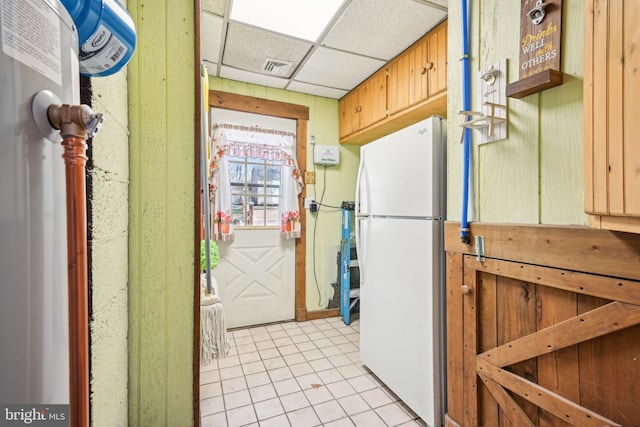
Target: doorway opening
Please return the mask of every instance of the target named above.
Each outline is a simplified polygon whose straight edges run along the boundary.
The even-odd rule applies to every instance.
[[[309,115],[309,108],[306,106],[275,101],[218,91],[209,90],[209,109],[213,108],[237,112],[252,113],[270,117],[292,120],[295,124],[295,133],[297,137],[296,152],[298,167],[301,171],[306,171],[307,126]],[[293,251],[295,267],[294,280],[294,319],[299,322],[307,320],[306,299],[306,213],[303,208],[300,212],[300,238],[295,239]],[[200,333],[200,276],[198,270],[194,282],[194,347],[194,404],[195,414],[199,414],[200,361],[199,359]],[[200,191],[201,173],[197,167],[196,180],[196,218],[200,218],[200,214],[202,207]],[[302,201],[306,195],[306,188],[303,188],[298,197],[298,203],[302,207]],[[195,249],[200,247],[200,232],[196,233],[197,240],[194,244]],[[196,227],[203,227],[199,223]]]
[[[227,327],[231,329],[294,320],[295,316],[295,239],[285,239],[281,233],[281,215],[291,198],[290,188],[291,172],[277,147],[287,144],[295,151],[296,132],[297,126],[296,120],[217,108],[210,108],[210,118],[212,134],[219,144],[228,138],[230,143],[224,155],[217,156],[216,171],[212,176],[215,193],[210,194],[210,211],[213,217],[211,234],[217,237],[216,242],[220,253],[218,266],[211,273],[224,308]],[[216,217],[218,211],[229,224]],[[218,203],[215,197],[221,197],[224,203]]]

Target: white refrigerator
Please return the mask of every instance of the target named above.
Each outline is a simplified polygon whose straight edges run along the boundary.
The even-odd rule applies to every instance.
[[[446,173],[446,121],[434,116],[370,143],[362,147],[357,181],[355,210],[356,226],[356,240],[360,271],[360,349],[362,362],[420,417],[430,426],[442,426],[445,409],[445,334],[443,222],[445,217]]]

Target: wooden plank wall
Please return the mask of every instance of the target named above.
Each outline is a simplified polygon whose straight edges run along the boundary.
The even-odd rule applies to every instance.
[[[509,121],[507,139],[483,145],[473,144],[471,181],[472,197],[470,204],[471,220],[488,222],[567,224],[588,224],[583,209],[583,122],[582,99],[583,73],[583,1],[567,0],[563,2],[563,31],[562,70],[565,84],[519,99],[508,99]],[[479,91],[480,71],[506,58],[508,69],[507,82],[511,83],[518,80],[520,43],[519,23],[520,1],[485,0],[469,2],[472,109],[478,111],[482,102]],[[462,200],[463,150],[459,142],[461,137],[462,83],[462,61],[461,2],[450,2],[448,13],[449,26],[448,45],[448,91],[447,212],[449,219],[460,220]],[[472,137],[477,143],[479,134],[474,131]]]
[[[640,149],[635,137],[640,127],[636,118],[640,105],[640,99],[635,95],[640,84],[640,76],[637,72],[640,56],[636,48],[640,37],[640,32],[635,24],[640,16],[640,3],[632,0],[586,0],[584,4],[585,21],[584,28],[585,73],[584,84],[584,132],[585,138],[584,151],[585,211],[594,215],[589,218],[590,224],[597,227],[638,232],[640,228],[640,199],[637,195],[640,184],[640,175],[636,172],[640,166]]]
[[[141,0],[128,0],[128,6],[137,30],[137,49],[128,68],[130,126],[129,247],[129,328],[128,332],[129,358],[129,426],[192,426],[199,415],[193,411],[194,293],[194,205],[194,136],[195,132],[194,33],[194,2],[145,2]]]
[[[640,425],[640,339],[640,236],[578,227],[526,226],[472,223],[471,234],[485,238],[486,258],[482,261],[477,260],[472,248],[458,242],[458,223],[447,222],[444,242],[447,253],[447,364],[448,412],[446,422],[448,426],[513,425],[558,426],[563,425]],[[602,254],[598,263],[593,260],[593,250]],[[619,258],[624,259],[628,267],[619,269]],[[558,257],[556,253],[568,253],[570,257]]]

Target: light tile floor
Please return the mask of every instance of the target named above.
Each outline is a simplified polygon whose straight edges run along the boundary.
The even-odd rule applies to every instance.
[[[262,426],[266,427],[359,426],[368,427],[385,426],[424,426],[426,425],[359,360],[359,320],[345,325],[340,317],[302,322],[292,322],[253,327],[228,332],[233,347],[229,356],[201,369],[200,406],[202,427]]]

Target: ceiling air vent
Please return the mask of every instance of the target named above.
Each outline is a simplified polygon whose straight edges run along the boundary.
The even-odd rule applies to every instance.
[[[279,60],[268,58],[266,58],[263,67],[263,71],[270,74],[282,76],[286,76],[293,63],[293,62],[283,60]]]

